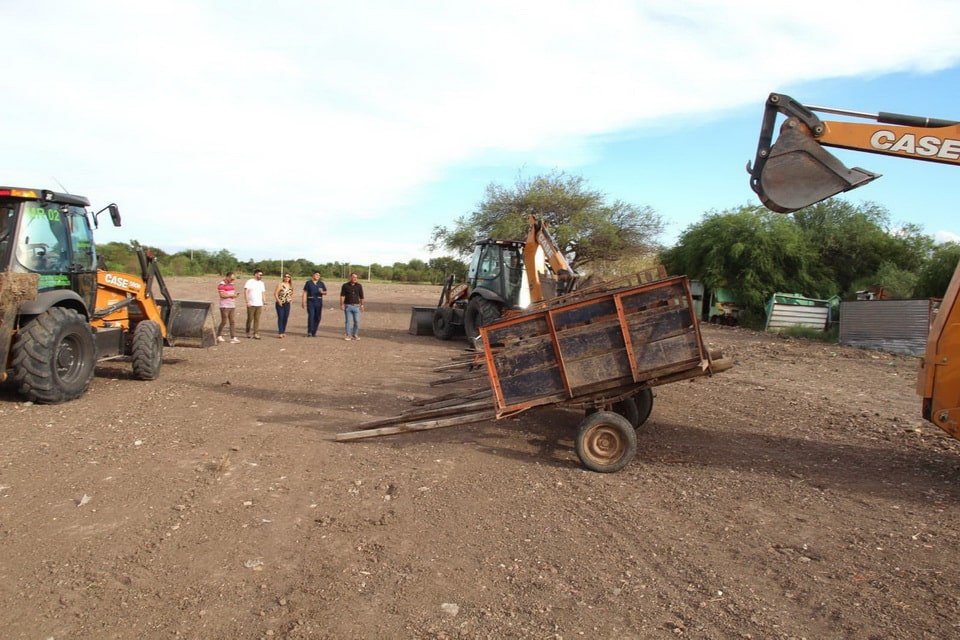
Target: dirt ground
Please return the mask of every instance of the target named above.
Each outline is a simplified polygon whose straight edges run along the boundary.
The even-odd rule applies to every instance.
[[[735,368],[718,375],[659,387],[651,419],[639,429],[638,456],[620,473],[598,474],[582,468],[572,446],[580,413],[545,407],[509,419],[347,443],[333,441],[336,434],[410,407],[412,400],[450,392],[429,385],[466,344],[408,334],[411,305],[435,305],[440,288],[368,284],[360,341],[343,341],[342,313],[327,303],[318,338],[305,338],[305,312],[295,306],[287,339],[278,340],[272,306],[264,315],[262,338],[206,349],[168,348],[159,381],[134,381],[126,361],[103,363],[85,397],[57,407],[27,404],[7,389],[0,392],[0,627],[5,638],[492,638],[950,638],[960,633],[960,443],[920,419],[913,358],[785,338],[734,328],[704,326],[704,341],[735,359]],[[167,280],[176,298],[215,300],[215,278]]]

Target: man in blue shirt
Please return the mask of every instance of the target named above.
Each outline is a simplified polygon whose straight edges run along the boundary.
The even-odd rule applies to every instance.
[[[304,284],[302,298],[302,306],[307,310],[307,331],[308,337],[315,337],[319,325],[321,320],[322,311],[323,297],[327,292],[324,282],[320,280],[320,275],[319,271],[314,271],[311,279]]]

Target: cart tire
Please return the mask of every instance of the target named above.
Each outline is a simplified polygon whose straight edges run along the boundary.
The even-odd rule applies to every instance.
[[[638,428],[644,424],[651,414],[654,403],[654,394],[652,388],[648,388],[640,391],[632,398],[637,409],[637,420],[634,424],[635,428]]]
[[[453,324],[453,311],[452,307],[442,306],[435,310],[432,322],[432,329],[435,337],[441,340],[448,340],[452,338],[457,327]]]
[[[465,310],[464,315],[464,325],[466,335],[469,341],[474,342],[479,336],[479,328],[492,323],[499,319],[502,313],[502,309],[500,305],[479,295],[472,297]]]
[[[157,321],[146,320],[138,323],[133,332],[131,351],[132,366],[134,377],[140,380],[153,380],[159,377],[162,361],[163,340],[161,327]]]
[[[580,424],[575,444],[576,452],[583,465],[590,470],[603,473],[610,473],[618,471],[625,467],[635,455],[637,447],[636,432],[628,420],[619,414],[609,411],[599,411],[586,417]]]
[[[605,405],[602,410],[614,412],[625,418],[635,429],[641,424],[638,405],[633,396],[627,398],[609,405]],[[601,410],[595,407],[587,408],[585,413],[587,416],[592,415]]]

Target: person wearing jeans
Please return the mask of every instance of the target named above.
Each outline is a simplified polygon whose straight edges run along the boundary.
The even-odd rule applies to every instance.
[[[302,306],[307,312],[307,337],[315,337],[322,317],[323,297],[327,292],[324,282],[320,279],[320,275],[319,271],[314,271],[311,280],[306,281],[303,288],[302,299]]]
[[[364,297],[362,285],[357,282],[358,276],[356,273],[351,273],[349,281],[342,285],[340,295],[340,308],[344,311],[345,321],[345,340],[359,340],[358,332],[359,326],[360,316],[364,309]]]
[[[292,277],[290,273],[285,273],[282,277],[281,281],[275,290],[274,294],[278,325],[278,338],[284,339],[289,318],[291,306],[291,301],[293,296]]]

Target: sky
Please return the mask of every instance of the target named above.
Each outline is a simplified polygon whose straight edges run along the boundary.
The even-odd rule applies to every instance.
[[[97,243],[138,241],[171,253],[185,249],[228,250],[241,261],[303,258],[317,263],[390,264],[447,255],[427,250],[433,230],[475,210],[490,183],[505,186],[556,170],[577,176],[609,198],[655,209],[667,224],[660,241],[668,246],[706,213],[758,203],[744,166],[754,158],[765,99],[770,92],[787,93],[802,103],[869,112],[885,111],[960,120],[960,1],[915,0],[908,14],[856,1],[788,3],[748,0],[472,0],[272,0],[168,0],[148,3],[123,0],[0,0],[0,57],[5,85],[0,102],[0,185],[65,190],[88,197],[94,211],[115,201],[124,216],[119,229],[102,216]],[[913,222],[939,241],[960,240],[958,167],[851,152],[834,152],[846,165],[863,167],[884,176],[844,198],[883,205],[894,223]]]

